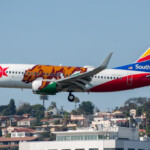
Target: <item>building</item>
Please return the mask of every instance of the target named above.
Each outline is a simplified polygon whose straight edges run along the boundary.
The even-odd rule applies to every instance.
[[[31,137],[32,136],[36,137],[39,135],[35,133],[37,132],[36,131],[32,129],[25,128],[21,128],[19,129],[15,129],[15,130],[11,132],[11,136],[12,138],[17,137]]]
[[[8,137],[10,138],[6,137],[0,137],[0,150],[2,148],[13,149],[17,150],[19,146],[19,142],[22,141],[22,142],[33,141],[37,141],[38,139],[38,137],[20,137],[14,138]]]
[[[19,150],[150,150],[150,141],[141,141],[139,140],[138,131],[136,128],[129,128],[113,126],[108,129],[103,128],[99,127],[97,131],[91,128],[81,128],[75,131],[70,131],[62,132],[64,131],[58,132],[54,132],[56,135],[56,141],[50,141],[44,142],[46,141],[40,142],[20,142],[19,145]]]
[[[35,118],[27,118],[23,119],[17,122],[17,126],[22,127],[28,127],[33,126],[31,125],[35,122]]]

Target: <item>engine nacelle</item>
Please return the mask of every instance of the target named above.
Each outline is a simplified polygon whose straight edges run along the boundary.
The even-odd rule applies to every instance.
[[[33,93],[37,94],[41,94],[54,95],[58,92],[60,91],[56,83],[55,82],[41,81],[34,81],[32,84],[32,89]]]

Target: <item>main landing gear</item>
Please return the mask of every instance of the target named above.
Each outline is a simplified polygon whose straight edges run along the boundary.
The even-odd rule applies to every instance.
[[[74,102],[75,98],[75,96],[71,93],[73,92],[69,92],[68,101],[73,102]]]

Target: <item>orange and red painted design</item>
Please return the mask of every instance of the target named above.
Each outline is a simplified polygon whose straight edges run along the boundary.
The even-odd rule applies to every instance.
[[[64,79],[65,78],[66,78],[70,76],[76,72],[78,72],[82,73],[87,72],[87,68],[79,67],[71,67],[55,66],[51,66],[41,65],[37,65],[32,68],[25,71],[25,73],[24,77],[22,81],[26,83],[30,83],[34,81],[38,78],[48,79],[50,80],[54,78],[54,79],[59,80],[57,79],[62,79],[62,74]],[[43,81],[41,87],[38,89],[41,89],[45,87],[46,87],[49,82]]]

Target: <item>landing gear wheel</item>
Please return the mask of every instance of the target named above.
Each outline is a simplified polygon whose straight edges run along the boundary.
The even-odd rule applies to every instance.
[[[75,100],[75,96],[74,95],[70,93],[68,97],[68,101],[73,102]]]

